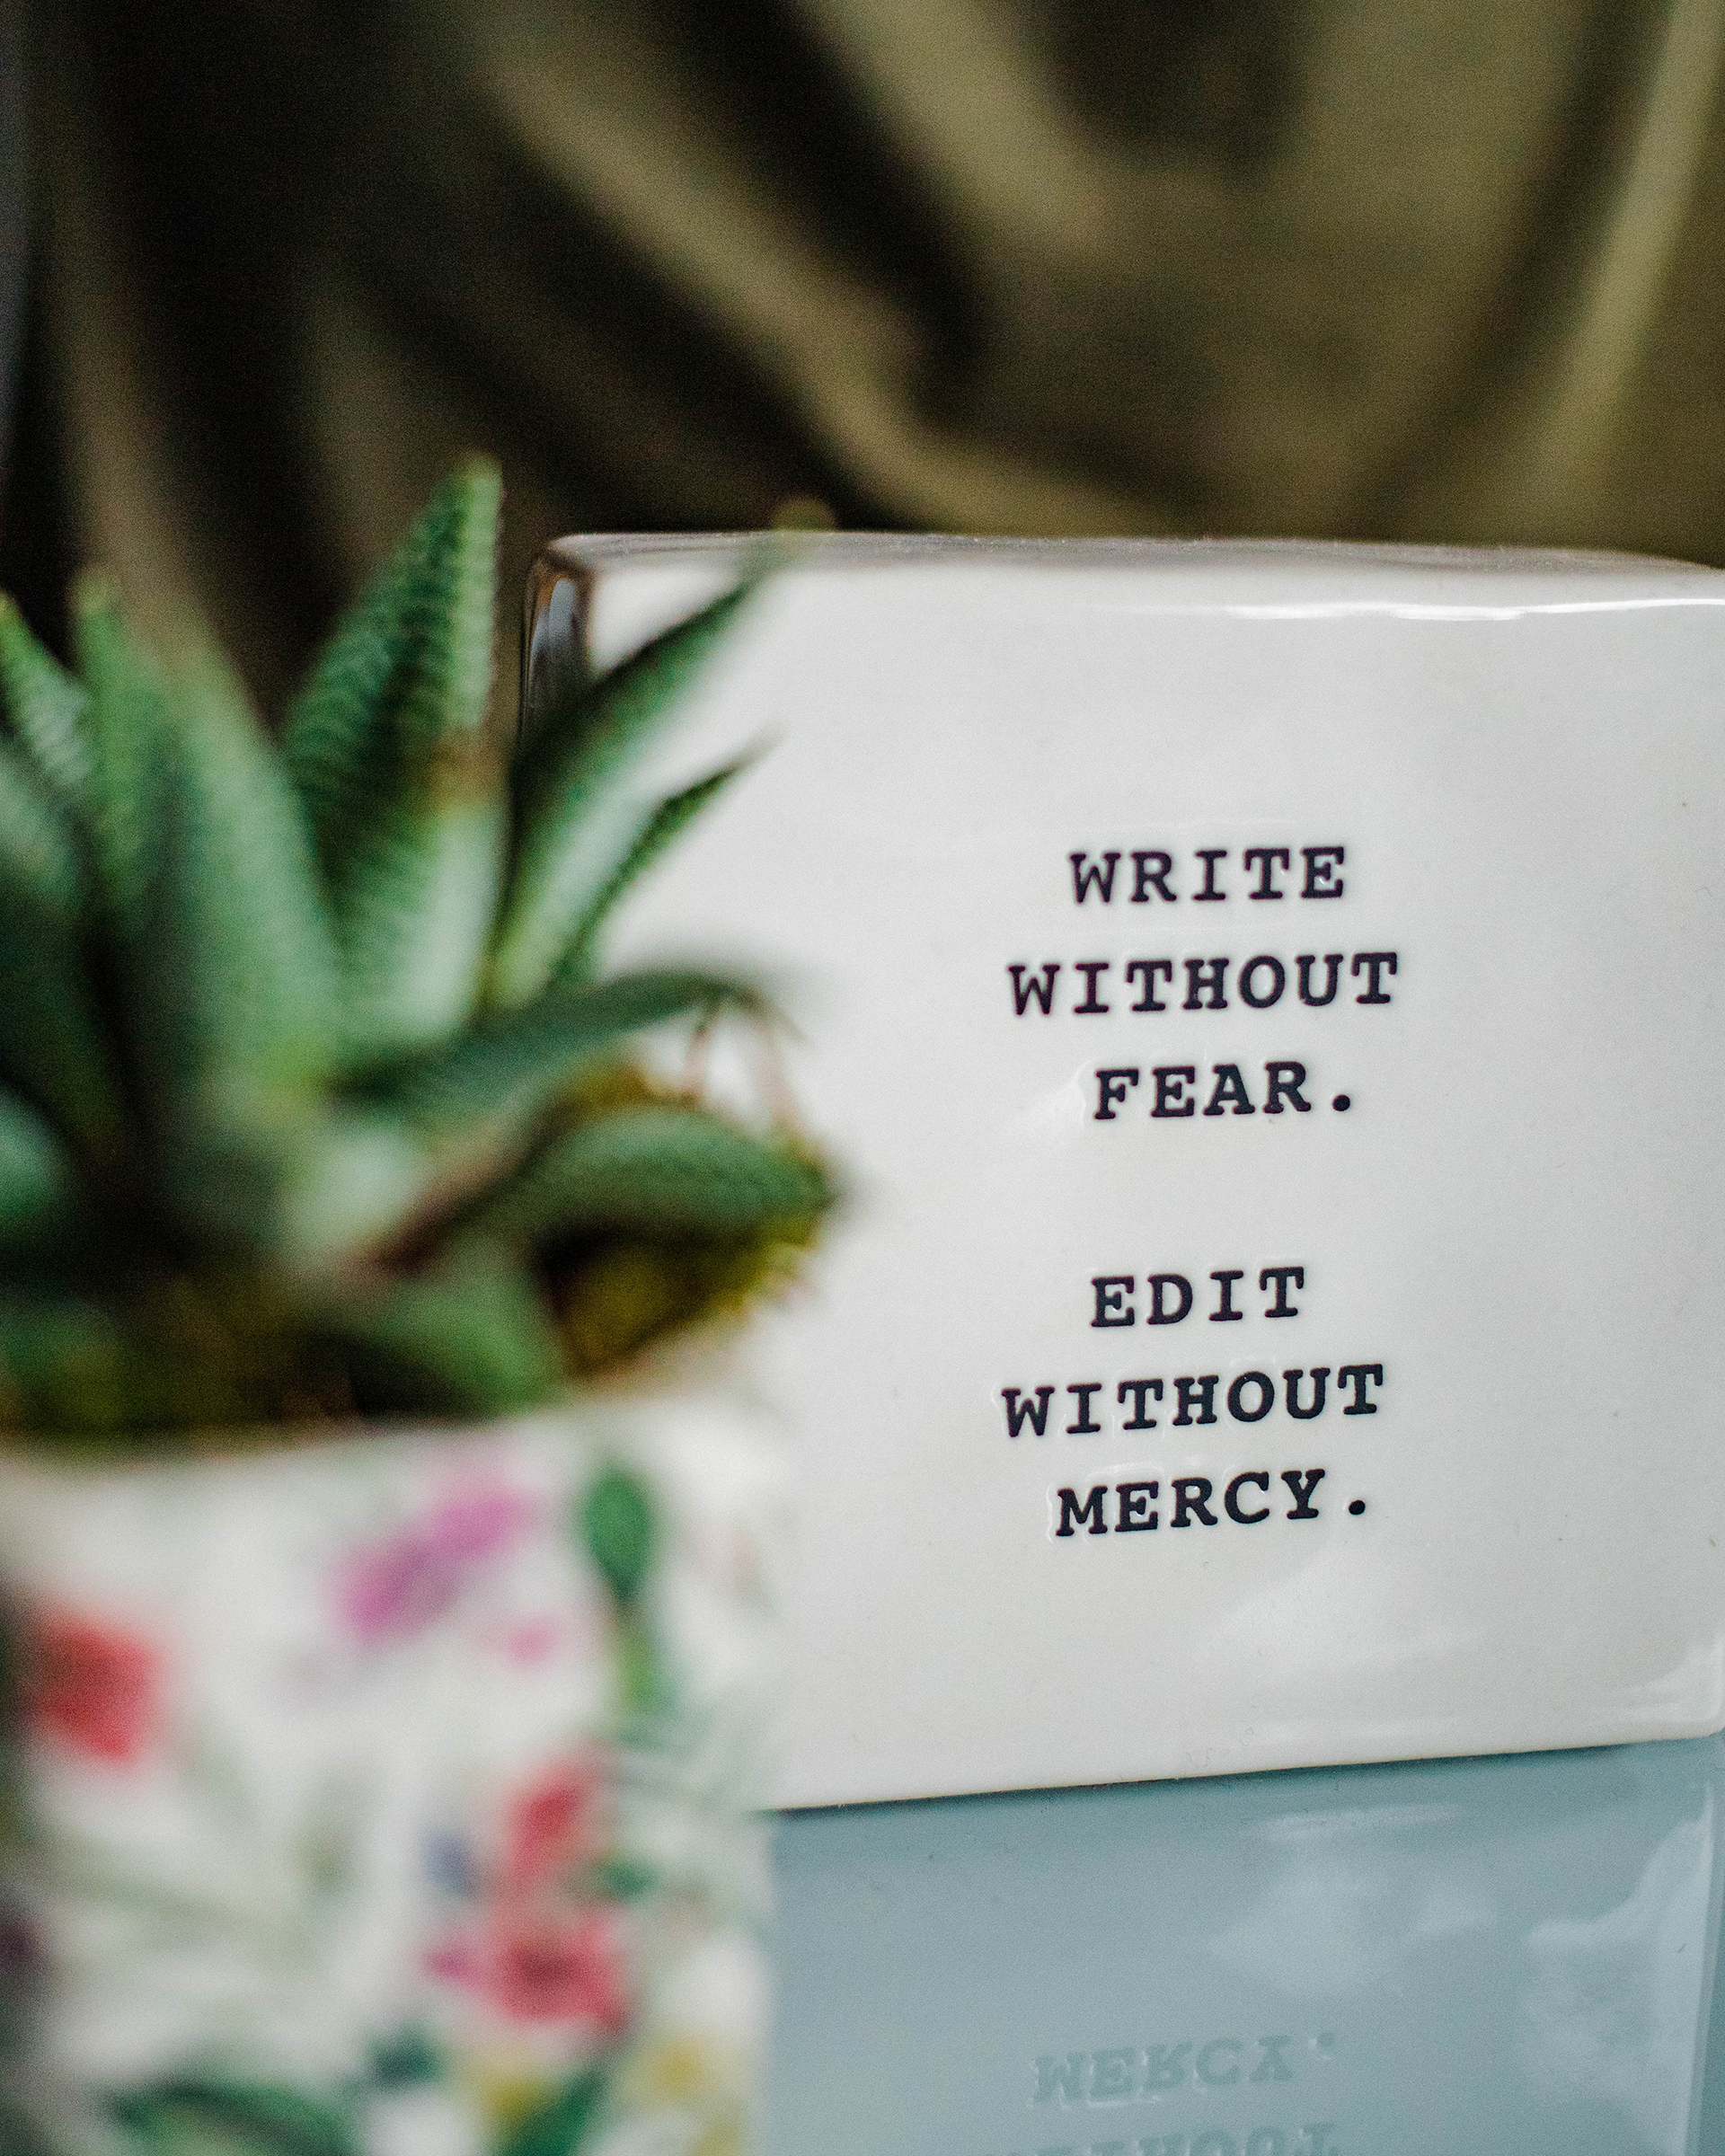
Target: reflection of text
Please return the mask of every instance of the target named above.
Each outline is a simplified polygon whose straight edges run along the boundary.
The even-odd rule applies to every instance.
[[[1160,2097],[1181,2088],[1218,2088],[1294,2081],[1300,2063],[1333,2056],[1335,2038],[1325,2033],[1314,2037],[1277,2035],[1247,2039],[1227,2034],[1207,2040],[1118,2047],[1043,2055],[1033,2061],[1034,2088],[1030,2101],[1034,2106],[1105,2105]]]
[[[1305,2080],[1336,2058],[1336,2037],[1328,2032],[1314,2035],[1232,2036],[1045,2054],[1031,2061],[1031,2109],[1069,2116],[1057,2125],[1045,2115],[1029,2149],[1015,2148],[1003,2156],[1343,2156],[1334,2122],[1272,2123],[1252,2123],[1255,2091]],[[1202,2121],[1174,2131],[1165,2122],[1150,2133],[1095,2119],[1074,2134],[1072,2114],[1167,2101],[1182,2094],[1200,2100],[1212,2091],[1234,2091],[1246,2123]]]
[[[1113,2139],[1036,2149],[1029,2156],[1343,2156],[1335,2138],[1337,2129],[1331,2122],[1315,2122],[1298,2126],[1265,2125],[1237,2132],[1213,2125],[1190,2133],[1161,2133],[1132,2139]]]

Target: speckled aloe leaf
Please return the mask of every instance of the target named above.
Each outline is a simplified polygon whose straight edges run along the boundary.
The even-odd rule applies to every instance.
[[[87,802],[94,766],[87,718],[88,696],[83,686],[32,636],[13,602],[0,594],[0,678],[12,726],[42,779],[65,802],[82,809]]]
[[[117,2098],[110,2105],[115,2122],[130,2135],[141,2156],[360,2156],[360,2139],[345,2113],[290,2090],[242,2083],[187,2081]]]
[[[694,1109],[665,1105],[621,1109],[597,1117],[555,1139],[483,1215],[486,1232],[530,1239],[614,1231],[655,1235],[734,1235],[753,1233],[776,1221],[806,1219],[827,1203],[830,1188],[820,1169],[780,1141],[768,1143]]]
[[[475,460],[447,479],[385,570],[337,630],[290,711],[284,740],[285,759],[307,815],[330,898],[341,961],[347,1039],[351,1056],[361,1062],[440,1040],[458,1027],[473,1004],[491,932],[507,834],[502,770],[484,724],[491,677],[495,543],[500,481],[494,464]]]
[[[432,1271],[351,1291],[324,1312],[323,1330],[345,1349],[358,1410],[456,1416],[498,1414],[538,1404],[555,1392],[562,1372],[558,1345],[543,1298],[531,1274],[492,1250],[474,1249],[454,1253]]]
[[[129,635],[111,587],[100,577],[85,576],[74,588],[73,612],[80,673],[91,697],[87,711],[91,765],[85,828],[94,873],[93,908],[100,923],[128,950],[147,937],[149,893],[162,803],[168,718],[166,688],[159,669]]]
[[[0,737],[0,1065],[62,1127],[99,1158],[111,1158],[120,1144],[123,1111],[111,1078],[103,1035],[83,968],[86,871],[73,830],[15,742]]]
[[[137,918],[124,939],[124,986],[134,1079],[155,1146],[163,1201],[173,1215],[225,1243],[267,1244],[274,1234],[276,1190],[304,1119],[316,1112],[316,1089],[329,1074],[337,1043],[333,950],[299,806],[243,695],[208,647],[189,646],[176,672],[172,694],[151,722],[155,757],[155,813],[137,875]],[[104,718],[105,738],[123,721]]]
[[[587,1065],[613,1050],[625,1037],[668,1020],[746,1001],[746,993],[733,981],[703,973],[668,970],[622,976],[596,986],[550,991],[525,1008],[482,1018],[450,1046],[404,1064],[387,1074],[367,1092],[371,1104],[408,1125],[434,1133],[481,1133],[499,1124],[519,1124],[534,1116]]]
[[[588,901],[553,975],[558,982],[576,983],[588,976],[595,960],[599,930],[625,893],[734,778],[745,768],[750,759],[741,758],[660,801],[641,823],[632,842],[611,872]]]
[[[541,992],[578,938],[597,902],[641,835],[638,810],[620,797],[616,782],[631,759],[642,751],[731,624],[735,614],[755,586],[746,581],[655,639],[571,704],[547,714],[517,773],[516,788],[519,833],[490,976],[489,996],[505,1008],[521,1005]],[[710,797],[692,800],[677,828]]]

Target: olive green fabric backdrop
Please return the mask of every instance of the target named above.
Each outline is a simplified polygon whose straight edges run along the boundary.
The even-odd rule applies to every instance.
[[[40,300],[4,534],[8,572],[42,606],[71,558],[104,556],[152,614],[202,604],[265,694],[277,692],[332,609],[463,446],[498,452],[512,494],[509,576],[556,530],[756,525],[810,497],[845,524],[998,532],[1214,532],[1597,544],[1725,560],[1724,0],[61,0],[39,21]]]

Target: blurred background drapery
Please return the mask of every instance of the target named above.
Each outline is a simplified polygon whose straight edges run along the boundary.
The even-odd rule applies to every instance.
[[[33,22],[33,282],[0,542],[4,579],[49,623],[69,566],[105,559],[146,614],[198,603],[268,697],[460,447],[494,450],[511,491],[509,577],[557,530],[756,526],[811,500],[845,525],[992,532],[1228,533],[1603,545],[1725,561],[1725,0],[54,0]]]

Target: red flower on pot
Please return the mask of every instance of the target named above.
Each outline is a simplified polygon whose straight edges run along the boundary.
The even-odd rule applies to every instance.
[[[499,1885],[504,1893],[518,1892],[553,1882],[576,1864],[591,1860],[601,1849],[605,1790],[603,1776],[597,1765],[569,1761],[550,1766],[512,1800],[506,1816]]]
[[[608,1792],[604,1756],[552,1762],[514,1794],[504,1808],[495,1858],[482,1874],[482,1901],[471,1922],[432,1950],[427,1965],[431,1974],[473,1990],[509,2020],[554,2024],[613,2037],[627,2027],[631,2010],[625,1978],[625,1940],[621,1912],[614,1902],[593,1898],[581,1872],[603,1853]]]
[[[535,1911],[500,1911],[482,1949],[481,1986],[509,2019],[584,2026],[608,2036],[618,2034],[629,2021],[629,2005],[624,1980],[622,1941],[615,1912],[601,1904],[563,1920]]]
[[[68,1611],[39,1613],[31,1628],[24,1676],[25,1710],[31,1728],[75,1752],[115,1764],[130,1764],[141,1755],[155,1735],[159,1719],[160,1653],[149,1641],[119,1627]]]
[[[615,1910],[607,1904],[588,1904],[566,1913],[529,1904],[505,1904],[492,1912],[478,1934],[447,1940],[427,1957],[430,1975],[463,1984],[485,1999],[509,2019],[586,2028],[600,2035],[615,2036],[626,2027],[630,2017],[621,1929]]]

